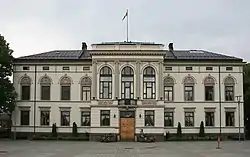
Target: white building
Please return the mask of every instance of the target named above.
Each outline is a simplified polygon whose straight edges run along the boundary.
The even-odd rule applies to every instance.
[[[141,129],[146,133],[155,135],[159,140],[163,138],[166,131],[176,135],[178,122],[181,123],[183,134],[198,134],[201,121],[205,123],[205,133],[214,134],[231,135],[238,134],[240,121],[240,131],[244,134],[243,98],[240,102],[240,120],[239,118],[237,95],[243,96],[243,60],[238,58],[200,50],[174,50],[172,43],[167,50],[162,44],[136,42],[108,42],[99,44],[93,44],[91,51],[84,42],[81,50],[71,50],[53,51],[17,58],[14,62],[14,85],[18,95],[18,104],[13,116],[13,125],[12,130],[19,134],[50,133],[53,122],[57,124],[59,133],[71,133],[73,121],[77,124],[79,133],[89,132],[91,140],[99,140],[100,136],[107,133],[117,134],[118,140],[135,140]]]

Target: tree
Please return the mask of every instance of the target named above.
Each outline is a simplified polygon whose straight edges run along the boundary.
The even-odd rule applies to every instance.
[[[204,137],[205,136],[204,123],[205,122],[201,121],[200,126],[199,136],[202,137]]]
[[[245,122],[246,130],[246,134],[249,139],[250,135],[250,105],[249,107],[250,103],[250,63],[248,63],[244,68],[244,84],[243,88],[244,94],[244,108]]]
[[[14,57],[12,55],[13,51],[9,48],[9,45],[1,34],[0,35],[0,113],[2,112],[6,113],[11,117],[13,111],[14,111],[16,103],[16,97],[17,95],[13,86],[13,84],[10,80],[10,78],[12,75],[13,69],[13,65],[12,65]]]
[[[57,127],[55,122],[52,126],[52,137],[57,137]]]
[[[77,135],[77,125],[74,121],[72,129],[72,134],[75,138]]]
[[[182,123],[178,122],[177,135],[177,137],[181,137],[182,135],[181,124]]]

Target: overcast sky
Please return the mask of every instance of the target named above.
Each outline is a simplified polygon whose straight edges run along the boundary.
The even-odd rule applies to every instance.
[[[246,61],[250,61],[249,49],[250,41],[250,0],[122,0],[24,0],[0,0],[0,32],[6,38],[14,52],[15,57],[39,53],[53,50],[72,49],[81,49],[81,41],[86,41],[89,47],[94,43],[98,43],[108,41],[122,41],[126,40],[126,21],[122,22],[122,18],[127,8],[129,9],[129,40],[134,41],[147,41],[165,44],[167,46],[169,42],[174,42],[174,49],[201,49],[241,57]]]

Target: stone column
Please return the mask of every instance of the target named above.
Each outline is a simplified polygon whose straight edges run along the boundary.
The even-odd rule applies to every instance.
[[[92,93],[91,94],[93,99],[94,96],[96,100],[97,98],[97,61],[93,61],[92,64]]]
[[[115,76],[114,90],[115,88],[114,98],[117,98],[115,97],[119,98],[119,62],[117,59],[115,62],[115,71],[114,78]]]
[[[141,97],[140,88],[141,90],[141,83],[140,79],[141,81],[140,75],[141,77],[140,72],[140,61],[136,61],[136,85],[135,89],[136,87],[136,92],[135,99],[138,99],[136,98]]]
[[[158,70],[159,68],[158,77],[158,85],[156,83],[156,86],[158,86],[158,98],[160,101],[161,96],[163,99],[163,61],[159,61],[158,64]]]

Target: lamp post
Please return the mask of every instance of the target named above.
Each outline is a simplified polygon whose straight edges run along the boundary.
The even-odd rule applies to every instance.
[[[240,141],[240,105],[241,95],[237,96],[236,96],[238,104],[238,116],[239,126],[238,124],[239,128],[239,143]]]

